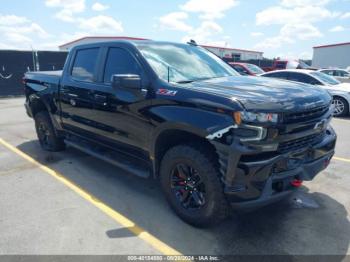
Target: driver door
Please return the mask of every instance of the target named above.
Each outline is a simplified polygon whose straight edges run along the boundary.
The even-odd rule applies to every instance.
[[[145,113],[150,105],[150,99],[148,99],[148,81],[141,65],[134,55],[126,49],[118,46],[105,47],[104,54],[105,67],[101,71],[99,84],[94,91],[93,96],[93,103],[94,111],[92,117],[97,126],[98,137],[104,144],[142,158],[147,156],[148,136],[151,132],[151,124]],[[141,76],[142,88],[138,89],[131,89],[126,87],[114,88],[111,82],[112,76],[117,74],[132,74]]]

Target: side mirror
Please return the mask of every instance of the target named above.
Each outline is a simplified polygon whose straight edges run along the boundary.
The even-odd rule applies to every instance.
[[[122,88],[137,89],[142,89],[141,78],[139,75],[131,74],[114,74],[116,75],[112,75],[111,79],[112,87],[116,89]]]

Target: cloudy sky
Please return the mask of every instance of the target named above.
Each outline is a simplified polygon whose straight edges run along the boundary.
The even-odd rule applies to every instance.
[[[308,58],[312,57],[312,47],[316,45],[343,42],[350,42],[350,0],[170,0],[37,0],[12,0],[2,2],[0,12],[0,32],[2,36],[0,42],[0,49],[43,49],[56,50],[59,45],[83,36],[94,35],[132,36],[152,39],[183,42],[194,38],[198,43],[264,51],[266,57],[281,57]]]

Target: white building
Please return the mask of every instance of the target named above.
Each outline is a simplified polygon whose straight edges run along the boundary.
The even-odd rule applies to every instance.
[[[335,67],[342,68],[346,68],[350,66],[350,42],[346,43],[332,44],[328,45],[318,46],[313,47],[313,56],[312,65],[313,67],[322,68]]]
[[[209,50],[219,56],[223,58],[223,57],[227,58],[231,58],[235,60],[263,59],[263,52],[254,51],[250,50],[239,49],[213,46],[201,45],[203,47]],[[114,37],[108,36],[91,36],[87,37],[84,37],[65,44],[59,46],[59,50],[64,51],[69,51],[73,47],[80,44],[94,43],[103,41],[126,40],[148,40],[143,38],[129,37],[118,36]]]
[[[263,52],[241,49],[224,47],[201,45],[203,47],[214,53],[220,57],[225,58],[230,58],[236,60],[234,61],[241,60],[249,60],[254,59],[259,60],[263,59]]]
[[[115,37],[111,36],[87,36],[89,37],[85,37],[69,42],[59,46],[59,50],[62,51],[68,51],[76,45],[93,43],[100,42],[120,40],[146,40],[148,39],[132,37],[116,36]]]

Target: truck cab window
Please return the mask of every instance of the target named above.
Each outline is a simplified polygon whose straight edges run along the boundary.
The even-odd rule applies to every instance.
[[[104,74],[104,82],[106,83],[110,83],[112,75],[117,74],[141,74],[141,70],[139,65],[135,59],[126,51],[120,48],[110,48],[108,52],[105,69]]]
[[[84,49],[80,50],[77,51],[72,70],[71,75],[76,79],[84,81],[92,82],[94,79],[94,73],[98,55],[99,51],[99,48],[92,48],[88,49]]]

